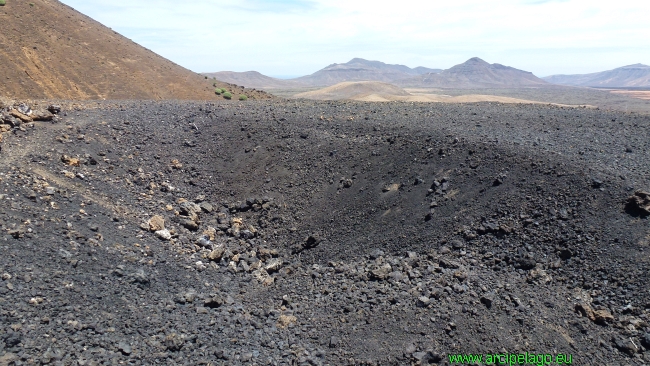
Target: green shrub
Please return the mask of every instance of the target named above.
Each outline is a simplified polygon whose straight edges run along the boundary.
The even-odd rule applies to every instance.
[[[226,93],[228,91],[224,88],[221,88],[222,93]]]
[[[6,4],[6,0],[0,0],[0,6],[5,6]]]
[[[245,95],[240,95],[239,98],[240,101],[245,101],[249,98]]]
[[[225,99],[229,99],[229,101],[232,97],[232,94],[229,92],[225,92],[224,94],[223,92],[223,96]]]
[[[216,88],[215,90],[215,94],[217,95],[221,95],[222,94],[222,90],[220,88]]]

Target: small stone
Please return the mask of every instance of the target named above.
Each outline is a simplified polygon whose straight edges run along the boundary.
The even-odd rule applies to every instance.
[[[61,157],[61,161],[67,165],[70,166],[74,166],[79,167],[80,165],[80,160],[76,158],[71,157],[66,155],[62,155]]]
[[[375,249],[371,251],[369,255],[370,259],[374,260],[381,257],[385,254],[382,250],[378,249]]]
[[[627,208],[630,212],[644,216],[650,215],[650,193],[643,191],[638,190],[634,194],[634,195],[628,198]]]
[[[210,297],[205,300],[204,301],[204,307],[211,308],[217,308],[223,305],[224,301],[220,296],[216,295],[211,295]]]
[[[415,345],[413,344],[409,344],[405,349],[404,353],[408,356],[409,356],[415,353],[417,349]]]
[[[422,296],[418,298],[416,304],[417,307],[422,308],[429,306],[430,302],[430,300],[429,298],[425,296]]]
[[[11,348],[16,346],[21,343],[22,339],[22,337],[20,333],[19,333],[11,331],[4,335],[4,341],[7,348]]]
[[[490,309],[492,307],[494,300],[494,293],[489,293],[484,295],[480,298],[480,302],[486,306],[486,308]]]
[[[44,300],[42,297],[33,297],[35,298],[31,298],[29,302],[30,304],[35,305],[41,304]]]
[[[244,239],[245,240],[251,239],[255,237],[255,234],[249,230],[245,229],[247,230],[244,230],[240,231],[240,238]]]
[[[645,333],[641,340],[642,344],[647,348],[650,349],[650,333]]]
[[[55,115],[61,112],[61,106],[56,104],[52,104],[48,106],[47,109],[50,113],[55,114]]]
[[[283,262],[282,260],[277,258],[272,258],[264,268],[268,273],[272,273],[278,271],[282,266]]]
[[[597,178],[592,178],[592,187],[597,189],[602,187],[604,183],[603,181]]]
[[[207,202],[203,202],[199,204],[199,206],[204,212],[209,213],[213,212],[214,208],[213,207],[210,203]]]
[[[179,222],[180,224],[186,228],[191,231],[194,231],[198,230],[199,226],[195,221],[188,218],[189,219],[181,219]]]
[[[200,214],[202,210],[200,206],[195,203],[187,201],[180,203],[180,211],[182,215],[191,216],[194,214]]]
[[[340,338],[336,337],[338,336],[333,336],[330,338],[329,347],[332,348],[336,348],[339,346],[340,342]]]
[[[621,351],[626,353],[632,356],[632,355],[636,354],[639,350],[635,343],[629,338],[624,338],[615,336],[615,338],[613,338],[613,342],[616,348],[617,348]]]
[[[387,262],[371,271],[371,276],[373,279],[382,280],[386,279],[388,276],[392,271],[392,267]]]
[[[155,232],[160,231],[165,229],[165,221],[163,217],[159,215],[155,215],[149,219],[147,223],[149,227],[149,230]]]
[[[440,268],[441,267],[451,269],[455,269],[460,268],[460,264],[451,260],[443,258],[442,257],[439,261]]]
[[[196,243],[200,246],[207,249],[211,249],[213,248],[213,244],[211,240],[207,237],[205,236],[201,236],[197,241]]]
[[[155,234],[157,237],[163,240],[167,241],[171,240],[172,236],[168,229],[164,229],[162,230],[156,231]]]
[[[225,251],[225,248],[221,247],[219,247],[210,252],[207,257],[211,260],[214,261],[220,261]]]
[[[124,342],[120,342],[118,345],[118,349],[125,355],[130,355],[132,351],[132,349],[130,345],[128,343]]]
[[[56,193],[56,189],[53,187],[46,187],[45,190],[46,190],[46,194],[50,195],[54,195]]]
[[[214,241],[216,238],[216,234],[217,232],[215,228],[213,227],[209,227],[203,231],[203,235],[209,239],[207,240]]]
[[[168,350],[174,352],[180,351],[184,345],[184,338],[181,336],[175,333],[171,333],[166,336],[164,341],[163,342],[163,343]]]
[[[289,315],[281,315],[279,318],[277,325],[280,328],[286,328],[292,324],[294,324],[297,322],[297,318],[295,316]]]

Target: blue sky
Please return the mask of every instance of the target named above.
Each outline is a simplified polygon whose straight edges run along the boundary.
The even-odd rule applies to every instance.
[[[159,54],[195,72],[256,70],[271,76],[298,76],[312,73],[330,64],[346,62],[356,57],[416,67],[448,68],[477,55],[490,63],[499,63],[533,72],[537,76],[595,72],[635,63],[650,64],[650,1],[612,0],[488,0],[420,1],[402,2],[376,0],[195,0],[182,2],[169,0],[131,0],[122,2],[113,0],[61,0],[66,4],[89,16]]]

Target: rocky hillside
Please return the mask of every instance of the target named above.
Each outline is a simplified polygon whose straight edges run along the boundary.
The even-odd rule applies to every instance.
[[[650,66],[641,64],[634,64],[606,71],[594,73],[578,75],[555,75],[542,78],[550,83],[556,84],[576,86],[601,87],[627,88],[650,87]]]
[[[221,98],[214,94],[213,82],[166,59],[124,37],[94,20],[55,0],[39,0],[25,1],[9,0],[0,9],[0,23],[2,27],[0,34],[0,96],[18,99],[182,99],[192,99],[203,100]],[[251,92],[251,97],[264,98],[264,93]],[[222,83],[223,87],[234,88]]]
[[[463,63],[438,73],[428,73],[417,76],[397,81],[394,83],[399,86],[410,87],[461,88],[469,89],[474,88],[507,88],[530,87],[538,87],[548,85],[545,81],[536,77],[532,73],[499,64],[490,64],[479,58],[475,57]]]

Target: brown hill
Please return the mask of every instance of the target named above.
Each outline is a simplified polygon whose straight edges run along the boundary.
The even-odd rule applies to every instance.
[[[295,98],[300,98],[316,100],[347,100],[354,99],[358,100],[370,96],[382,96],[386,97],[405,96],[410,96],[410,94],[397,86],[381,82],[373,81],[360,81],[356,82],[344,82],[318,90],[306,92],[294,95]]]
[[[293,95],[293,98],[317,100],[351,100],[369,102],[426,102],[459,103],[493,102],[506,103],[541,104],[552,104],[550,103],[524,99],[492,95],[474,94],[455,96],[440,94],[431,94],[427,90],[411,89],[405,90],[391,84],[381,82],[369,81],[363,81],[361,82],[345,82],[320,89]],[[553,103],[554,105],[570,107],[575,107],[578,105],[570,105]]]
[[[588,74],[570,75],[554,75],[543,78],[548,82],[563,85],[597,87],[613,87],[617,88],[634,87],[650,87],[650,66],[642,64],[634,64],[606,71]]]
[[[423,74],[411,78],[400,80],[395,82],[396,85],[407,87],[468,88],[502,88],[525,87],[536,87],[548,85],[548,83],[532,74],[532,73],[499,64],[490,64],[479,58],[474,57],[464,63],[460,64],[436,74],[432,73]]]
[[[327,86],[349,81],[373,81],[390,82],[407,78],[420,74],[441,72],[441,70],[422,67],[417,67],[413,69],[403,65],[396,65],[388,64],[378,61],[371,61],[360,58],[355,58],[348,62],[341,64],[332,64],[310,75],[297,78],[292,80],[312,86]]]
[[[164,58],[111,30],[98,22],[55,0],[8,0],[5,6],[0,6],[0,23],[2,27],[0,34],[0,94],[10,98],[23,99],[190,99],[204,100],[220,98],[214,94],[213,82]],[[244,93],[243,89],[223,84],[234,93]],[[264,93],[251,93],[250,97],[264,98]]]
[[[209,73],[203,73],[203,75],[225,82],[239,85],[250,88],[269,89],[284,89],[305,87],[308,85],[291,80],[284,80],[271,77],[262,74],[256,71],[239,72],[225,71]]]

